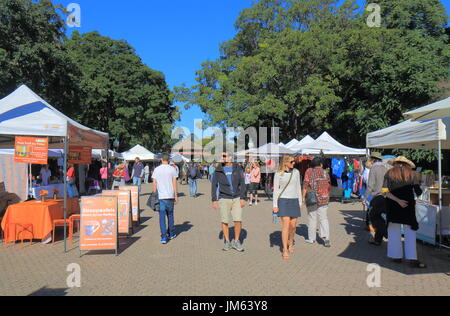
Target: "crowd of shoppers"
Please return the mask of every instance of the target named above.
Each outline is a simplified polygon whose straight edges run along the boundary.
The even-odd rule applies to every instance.
[[[141,190],[142,183],[148,184],[151,176],[153,192],[158,196],[160,217],[161,243],[165,244],[176,237],[174,213],[175,206],[178,202],[178,191],[177,180],[189,184],[189,193],[191,197],[198,197],[198,181],[206,177],[211,184],[211,194],[213,209],[218,210],[224,239],[223,251],[234,249],[243,253],[244,248],[241,238],[243,218],[243,209],[248,201],[249,206],[257,206],[262,174],[260,163],[253,161],[245,165],[236,163],[231,153],[224,153],[221,162],[214,164],[205,164],[185,163],[180,167],[171,160],[168,154],[163,155],[160,166],[152,171],[149,164],[144,164],[137,156],[132,167],[131,178],[128,172],[128,164],[124,162],[114,167],[112,174],[108,165],[104,162],[98,172],[102,185],[102,189],[109,189],[108,179],[112,177],[112,190],[124,185],[130,180]],[[362,201],[367,210],[366,224],[368,229],[373,230],[375,236],[368,242],[372,245],[381,246],[387,240],[389,258],[398,263],[406,259],[416,268],[426,268],[425,264],[418,260],[416,242],[416,233],[419,228],[415,212],[415,197],[422,193],[414,171],[415,166],[413,162],[404,157],[399,157],[388,162],[384,161],[381,153],[373,152],[366,163],[362,179],[365,192]],[[282,258],[287,261],[295,251],[295,240],[296,230],[303,205],[307,213],[308,231],[306,243],[313,244],[317,241],[317,231],[325,247],[331,248],[331,237],[328,213],[330,198],[331,181],[329,171],[324,169],[322,156],[314,158],[302,179],[293,156],[285,156],[280,159],[278,171],[274,174],[273,189],[273,215],[281,219],[282,227],[281,238]],[[76,186],[75,165],[68,165],[67,178],[67,186],[69,198],[77,196]],[[48,166],[43,166],[40,172],[42,183],[46,184],[51,176]],[[234,225],[234,236],[230,236],[230,224]],[[404,247],[402,240],[404,234]]]

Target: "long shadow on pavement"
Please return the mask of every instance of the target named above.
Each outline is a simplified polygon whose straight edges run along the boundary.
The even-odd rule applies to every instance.
[[[45,287],[42,288],[28,295],[29,296],[66,296],[67,294],[68,289],[62,289],[64,288],[58,289],[52,289]]]
[[[273,247],[278,246],[281,252],[283,248],[282,243],[282,233],[281,231],[277,231],[273,233],[272,233],[269,238],[270,247],[273,248]],[[295,239],[298,244],[297,236],[302,236],[305,240],[308,239],[308,229],[307,225],[301,224],[296,228],[296,232]]]
[[[175,225],[175,233],[176,233],[178,237],[182,234],[191,230],[193,226],[190,221],[185,221],[183,224]]]
[[[383,243],[383,245],[379,247],[371,245],[368,242],[370,237],[369,233],[365,230],[365,211],[351,211],[341,210],[345,220],[344,227],[347,233],[353,236],[354,240],[339,256],[345,258],[363,262],[370,264],[377,264],[383,268],[392,270],[407,275],[415,275],[441,273],[446,274],[450,272],[450,267],[449,260],[445,258],[445,254],[434,249],[433,247],[421,244],[418,240],[417,246],[419,259],[428,265],[428,269],[417,269],[410,266],[409,263],[402,263],[400,264],[392,262],[387,256],[387,243]]]

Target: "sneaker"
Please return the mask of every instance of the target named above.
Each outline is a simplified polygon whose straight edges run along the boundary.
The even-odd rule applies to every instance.
[[[242,245],[240,241],[234,241],[232,244],[232,248],[238,251],[238,252],[242,252],[244,251],[244,247]]]
[[[324,245],[326,248],[330,248],[331,246],[331,244],[329,240],[324,240]]]
[[[314,244],[315,242],[315,241],[307,239],[304,241],[308,244]]]
[[[249,204],[249,206],[252,206],[253,205],[251,201]]]
[[[254,204],[256,207],[258,205],[258,201],[257,200]]]
[[[167,238],[162,238],[160,242],[162,243],[160,244],[167,244],[168,242]]]
[[[223,251],[228,251],[232,249],[231,243],[228,241],[226,241],[224,247],[223,246]]]
[[[178,236],[175,234],[171,235],[170,235],[169,239],[172,240],[176,238]]]

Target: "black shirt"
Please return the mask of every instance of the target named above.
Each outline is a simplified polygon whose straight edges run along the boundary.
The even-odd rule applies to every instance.
[[[388,198],[386,199],[387,213],[387,219],[388,223],[402,224],[411,226],[412,230],[416,231],[420,228],[416,216],[416,202],[414,193],[417,195],[421,195],[422,191],[419,185],[412,180],[399,182],[392,179],[386,174],[383,187],[388,189],[391,194],[400,199],[408,202],[408,206],[406,208],[402,208],[398,203]]]

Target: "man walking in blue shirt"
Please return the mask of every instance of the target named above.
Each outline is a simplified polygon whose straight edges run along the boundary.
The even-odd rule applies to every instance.
[[[231,154],[223,153],[223,163],[218,165],[215,171],[212,182],[212,196],[213,208],[220,211],[222,226],[225,242],[224,251],[228,251],[232,248],[240,252],[244,251],[240,238],[242,227],[242,218],[243,208],[246,203],[246,188],[243,170],[238,164],[233,163]],[[230,242],[229,229],[230,220],[234,221],[235,236],[235,240]]]

